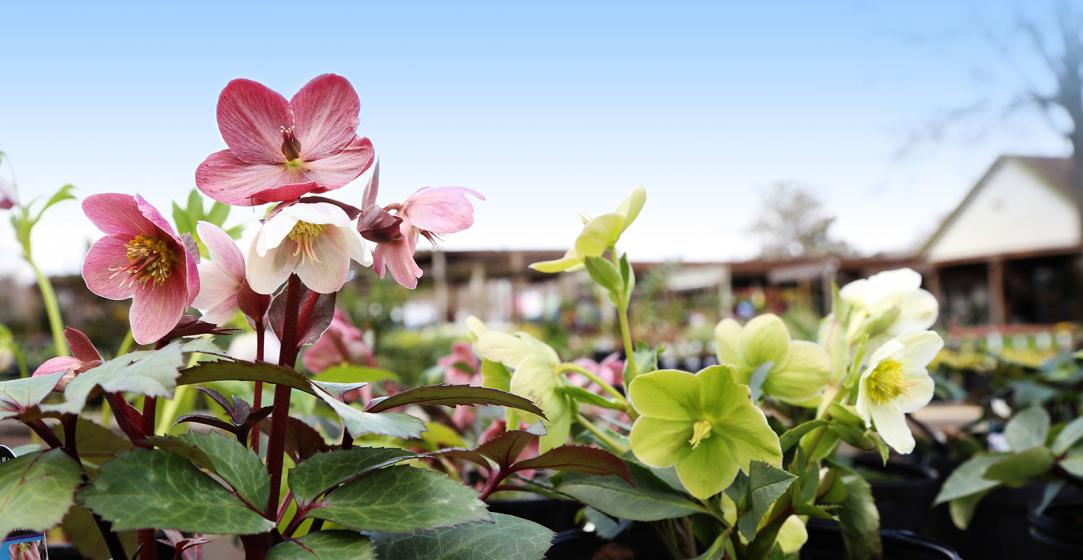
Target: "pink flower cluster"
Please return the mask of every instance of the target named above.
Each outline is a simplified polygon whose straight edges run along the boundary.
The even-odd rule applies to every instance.
[[[217,121],[227,148],[208,156],[195,172],[196,188],[214,200],[230,205],[245,206],[275,203],[245,255],[224,232],[209,223],[199,223],[197,232],[209,251],[211,262],[197,265],[199,258],[192,239],[183,239],[153,207],[138,195],[112,194],[91,195],[83,203],[85,214],[106,235],[92,246],[84,263],[83,276],[91,291],[110,300],[133,299],[130,317],[134,340],[142,345],[157,342],[176,328],[189,305],[203,311],[202,321],[219,324],[241,312],[256,321],[266,312],[269,298],[294,273],[312,292],[331,293],[340,290],[349,277],[350,262],[374,266],[381,279],[388,271],[399,284],[412,289],[423,274],[413,258],[420,236],[435,242],[438,236],[464,230],[473,224],[473,208],[467,195],[484,198],[473,190],[457,187],[421,188],[402,202],[381,207],[376,202],[379,180],[378,164],[363,195],[361,208],[315,195],[342,188],[368,170],[375,160],[372,141],[357,134],[361,101],[351,84],[341,76],[326,73],[311,80],[289,100],[258,82],[242,79],[230,81],[218,98]],[[0,191],[0,204],[11,198]],[[364,240],[377,244],[374,254]]]

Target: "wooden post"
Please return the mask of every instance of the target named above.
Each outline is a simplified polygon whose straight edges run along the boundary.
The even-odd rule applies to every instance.
[[[1007,314],[1004,289],[1004,265],[1003,260],[999,257],[995,257],[987,261],[987,286],[990,294],[989,315],[990,324],[997,325],[1004,325],[1007,321]]]

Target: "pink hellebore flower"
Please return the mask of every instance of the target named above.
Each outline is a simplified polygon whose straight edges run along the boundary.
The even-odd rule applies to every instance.
[[[347,280],[351,259],[367,267],[372,263],[372,256],[346,212],[334,204],[319,202],[294,204],[283,207],[263,224],[248,252],[246,276],[249,285],[256,293],[271,294],[295,272],[303,284],[313,291],[323,294],[337,292]]]
[[[17,204],[13,187],[4,179],[0,177],[0,210],[7,210],[12,208]]]
[[[448,384],[467,385],[473,385],[477,386],[481,384],[480,365],[478,360],[474,353],[470,344],[459,342],[452,345],[450,354],[438,359],[438,366],[444,368],[444,382]],[[460,430],[472,425],[476,416],[474,407],[464,406],[455,407],[451,419],[453,424]]]
[[[593,373],[612,386],[616,387],[623,384],[623,376],[624,364],[617,353],[612,353],[599,362],[585,358],[576,359],[574,363]],[[585,388],[589,386],[599,394],[605,394],[604,390],[591,382],[584,376],[572,372],[567,375],[573,384]]]
[[[371,140],[356,135],[359,118],[360,103],[356,92],[345,78],[332,74],[323,74],[310,81],[288,101],[284,97],[255,81],[240,79],[230,81],[219,97],[217,112],[219,128],[228,148],[210,155],[196,170],[196,185],[205,195],[227,204],[245,206],[296,199],[307,193],[317,193],[340,188],[359,176],[371,165],[374,155]]]
[[[192,305],[203,312],[201,319],[206,322],[221,325],[230,320],[240,311],[255,321],[262,319],[270,303],[270,296],[253,292],[246,279],[245,262],[243,255],[230,236],[217,226],[208,222],[200,221],[196,227],[200,238],[206,246],[210,255],[210,261],[201,263],[198,268],[201,280],[201,290]]]
[[[177,325],[185,310],[197,296],[200,287],[195,258],[190,255],[185,245],[161,214],[140,196],[109,193],[88,196],[83,203],[84,214],[106,235],[92,245],[84,261],[83,276],[88,288],[97,295],[112,300],[132,299],[130,318],[133,337],[138,344],[148,344],[158,341]]]
[[[438,235],[460,232],[473,225],[473,207],[468,198],[468,194],[484,201],[484,196],[473,190],[460,187],[446,187],[430,188],[426,187],[418,190],[401,204],[390,205],[385,209],[396,211],[395,217],[402,219],[398,225],[401,236],[389,241],[378,244],[374,252],[374,269],[382,279],[387,270],[399,284],[413,290],[423,272],[414,259],[418,239],[421,234],[433,242]]]
[[[372,351],[364,341],[362,331],[352,324],[346,313],[336,308],[332,321],[327,329],[321,336],[306,352],[303,357],[303,363],[308,370],[314,373],[318,373],[335,366],[344,365],[357,365],[369,367],[376,367],[376,362]]]

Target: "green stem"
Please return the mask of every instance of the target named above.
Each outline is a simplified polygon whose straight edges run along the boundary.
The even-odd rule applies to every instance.
[[[627,447],[619,443],[613,439],[600,428],[596,426],[582,414],[578,414],[576,420],[586,429],[613,451],[617,452],[618,455],[622,455],[628,451]]]
[[[610,394],[620,404],[628,409],[628,404],[623,394],[597,375],[583,367],[573,363],[563,363],[560,367],[563,372],[573,372],[581,374]]]
[[[63,333],[64,325],[56,295],[51,283],[47,276],[40,270],[29,253],[25,253],[23,258],[30,266],[34,273],[48,318],[57,356],[68,356],[68,350]]]
[[[621,294],[625,297],[620,298],[620,302],[617,304],[618,318],[625,355],[626,369],[634,374],[633,376],[638,373],[635,362],[634,351],[634,347],[631,335],[630,325],[628,315],[628,306],[627,302],[629,294]],[[616,250],[615,247],[610,250],[610,259],[619,271],[622,265],[616,255]],[[631,379],[625,379],[625,384],[630,383]]]
[[[131,329],[129,328],[123,340],[116,353],[116,356],[120,356],[125,354],[129,352],[133,346],[134,340]]]

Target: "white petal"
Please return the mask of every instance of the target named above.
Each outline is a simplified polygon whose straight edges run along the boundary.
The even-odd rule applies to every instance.
[[[889,329],[892,334],[903,334],[925,330],[932,326],[937,318],[939,307],[937,299],[929,291],[918,289],[900,295],[896,303],[899,310],[899,316]]]
[[[254,241],[248,255],[246,265],[246,278],[249,285],[255,292],[265,294],[272,294],[287,280],[292,271],[288,251],[281,249],[273,249],[261,257],[256,247],[258,243]]]
[[[313,240],[311,245],[314,257],[305,257],[296,269],[296,273],[305,286],[318,293],[332,293],[340,290],[347,279],[350,259],[338,235],[328,231]]]
[[[925,368],[936,356],[943,346],[943,341],[939,335],[932,331],[923,331],[897,337],[893,341],[902,344],[905,348],[901,354],[902,362],[915,368]]]
[[[888,358],[901,359],[906,349],[905,345],[898,339],[891,339],[879,346],[868,360],[869,368],[866,372],[866,374],[876,367],[879,363]],[[868,375],[862,375],[863,378]]]
[[[904,381],[906,388],[893,402],[903,413],[912,413],[925,407],[933,399],[935,384],[933,380],[925,369],[922,368],[905,372]]]
[[[915,448],[915,441],[906,423],[905,415],[892,404],[872,406],[871,412],[876,429],[887,444],[901,454],[909,454]]]
[[[372,266],[372,255],[369,249],[356,229],[352,227],[347,227],[343,228],[336,228],[343,238],[350,258],[363,266]]]
[[[280,212],[263,223],[257,235],[254,246],[258,255],[263,256],[273,249],[279,247],[296,224],[298,220],[284,212]]]
[[[303,221],[314,224],[328,224],[340,227],[350,227],[351,221],[346,213],[339,207],[333,204],[327,203],[299,203],[286,207],[279,214],[287,214],[296,220]]]
[[[858,416],[864,420],[867,427],[871,425],[872,418],[871,413],[871,404],[866,387],[865,381],[872,369],[870,368],[863,373],[859,382],[857,399],[855,404],[855,408]]]

